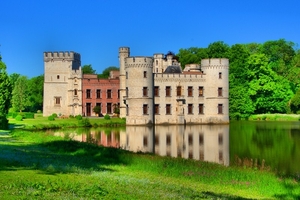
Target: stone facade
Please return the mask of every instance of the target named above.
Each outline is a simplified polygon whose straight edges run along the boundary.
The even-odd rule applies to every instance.
[[[130,51],[128,47],[121,47],[119,50],[120,66],[120,73],[124,78],[120,80],[120,90],[123,91],[120,101],[125,104],[121,104],[121,116],[126,116],[126,125],[133,125],[158,124],[204,124],[229,123],[229,72],[229,60],[224,58],[203,59],[200,65],[195,64],[187,65],[183,71],[175,56],[171,54],[156,54],[152,57],[136,56],[138,57],[130,57]]]
[[[67,116],[72,115],[77,115],[82,113],[82,97],[81,93],[82,89],[82,82],[81,61],[80,54],[73,52],[44,52],[44,86],[43,109],[43,115],[48,116],[54,113]]]

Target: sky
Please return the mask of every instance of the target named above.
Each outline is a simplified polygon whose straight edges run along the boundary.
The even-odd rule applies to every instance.
[[[252,43],[263,43],[270,40],[284,39],[300,45],[300,0],[294,0],[226,0],[172,0],[67,0],[0,0],[0,52],[2,56],[2,61],[6,64],[8,74],[17,73],[30,78],[44,74],[43,52],[73,51],[81,54],[81,66],[91,64],[98,74],[111,65],[119,67],[118,54],[119,47],[130,47],[130,56],[151,56],[155,53],[166,53],[170,51],[178,53],[181,48],[199,47],[206,48],[211,42],[222,41],[228,45]]]

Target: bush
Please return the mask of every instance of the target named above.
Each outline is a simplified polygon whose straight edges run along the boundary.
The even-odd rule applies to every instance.
[[[74,117],[78,120],[82,120],[82,116],[81,115],[77,115]]]
[[[27,113],[23,113],[25,114],[25,118],[28,119],[34,119],[34,113],[29,112],[25,112]]]
[[[15,119],[18,121],[22,121],[23,119],[22,115],[17,115]]]
[[[55,119],[56,118],[52,115],[51,114],[48,118],[49,121],[54,121]]]
[[[55,113],[54,113],[50,116],[54,116],[52,117],[57,118],[57,114]]]
[[[77,123],[81,126],[88,127],[91,127],[92,126],[88,118],[85,118],[81,120]]]
[[[104,119],[109,120],[110,118],[110,117],[107,113],[104,117]]]
[[[75,118],[74,115],[69,115],[69,118]]]

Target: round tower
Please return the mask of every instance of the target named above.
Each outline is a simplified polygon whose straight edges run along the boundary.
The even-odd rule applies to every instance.
[[[125,80],[126,82],[125,62],[125,58],[129,57],[130,55],[130,48],[128,47],[120,47],[119,50],[119,57],[120,73],[119,77],[120,81],[120,116],[121,118],[126,117],[126,106],[124,102],[126,94],[126,85]]]
[[[125,71],[127,93],[126,104],[127,109],[126,124],[131,125],[138,125],[153,124],[153,88],[154,86],[152,69],[153,70],[153,57],[129,57],[125,59]]]
[[[201,69],[204,73],[206,82],[204,88],[205,107],[206,123],[229,123],[229,60],[226,58],[213,58],[209,59],[205,59],[201,60]]]

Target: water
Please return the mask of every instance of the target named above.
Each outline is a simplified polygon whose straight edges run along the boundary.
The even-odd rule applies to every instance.
[[[153,127],[135,126],[127,126],[126,128],[112,129],[105,129],[101,128],[93,129],[80,129],[61,132],[56,132],[55,134],[73,138],[75,140],[93,143],[100,145],[120,148],[132,151],[150,152],[165,156],[179,157],[218,163],[226,166],[233,165],[240,165],[245,167],[271,169],[281,173],[291,175],[300,174],[300,122],[276,122],[260,121],[256,122],[252,121],[238,121],[229,123],[231,125],[202,125],[180,126],[157,126]]]

